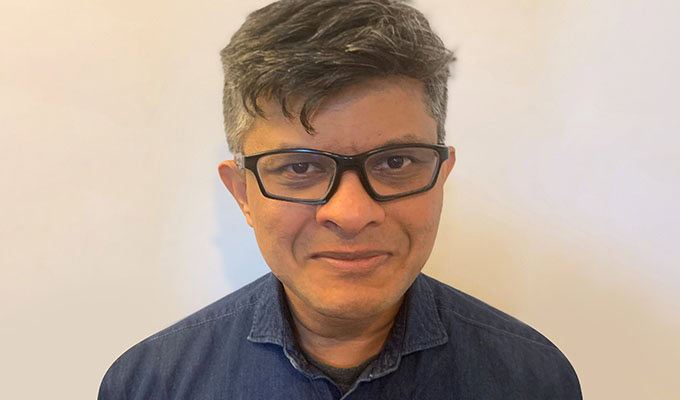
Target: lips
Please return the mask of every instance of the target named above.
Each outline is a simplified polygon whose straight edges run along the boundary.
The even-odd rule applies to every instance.
[[[321,261],[343,272],[369,272],[381,266],[391,256],[390,252],[379,250],[361,250],[357,251],[327,251],[314,253],[311,258],[317,260]]]

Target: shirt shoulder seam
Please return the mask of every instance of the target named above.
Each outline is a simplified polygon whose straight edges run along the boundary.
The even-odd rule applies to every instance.
[[[505,335],[524,340],[536,345],[560,352],[554,344],[543,343],[519,334],[502,329],[489,324],[484,323],[471,318],[465,316],[461,314],[453,308],[442,305],[441,304],[440,308],[450,311],[458,318],[469,324],[475,325],[480,327],[494,331]]]
[[[231,311],[208,319],[199,321],[188,325],[179,327],[172,330],[168,332],[155,336],[148,338],[145,342],[149,343],[180,332],[185,330],[190,329],[212,322],[222,319],[226,318],[232,315],[240,312],[245,309],[253,306],[257,304],[256,302],[246,304]]]

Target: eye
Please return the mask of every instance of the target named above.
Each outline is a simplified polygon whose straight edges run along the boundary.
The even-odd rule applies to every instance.
[[[292,164],[291,167],[294,172],[299,173],[304,173],[308,170],[310,165],[307,163],[298,163],[296,164]]]
[[[405,163],[411,162],[403,157],[399,156],[395,156],[393,157],[388,158],[387,163],[389,167],[394,169],[403,167]]]
[[[282,169],[287,172],[292,172],[296,174],[304,174],[310,172],[316,172],[321,170],[319,167],[307,162],[302,162],[298,163],[289,164]]]
[[[406,156],[392,155],[387,157],[376,165],[376,169],[400,169],[405,167],[411,164],[411,159]]]

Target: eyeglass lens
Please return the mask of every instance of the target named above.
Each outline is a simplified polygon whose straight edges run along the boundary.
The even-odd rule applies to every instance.
[[[323,199],[332,185],[338,167],[334,159],[324,154],[298,152],[270,154],[262,157],[257,162],[257,170],[264,188],[270,195],[300,200],[313,201]],[[391,196],[420,190],[430,184],[438,164],[438,153],[434,149],[417,147],[408,147],[382,151],[374,154],[367,158],[363,166],[371,188],[380,196]]]

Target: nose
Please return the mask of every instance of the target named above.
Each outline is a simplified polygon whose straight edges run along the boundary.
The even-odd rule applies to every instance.
[[[358,234],[365,228],[371,225],[378,225],[383,222],[385,215],[383,207],[378,203],[366,192],[356,171],[345,171],[341,177],[338,188],[327,203],[317,206],[316,219],[318,223],[334,231],[343,237],[350,238]]]

